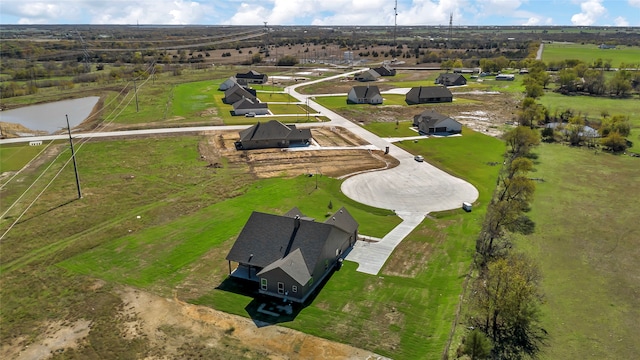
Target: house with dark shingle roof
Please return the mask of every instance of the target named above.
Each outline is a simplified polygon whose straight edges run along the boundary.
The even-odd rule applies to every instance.
[[[310,129],[297,129],[295,125],[286,125],[276,120],[271,120],[265,123],[260,122],[250,127],[239,132],[240,138],[235,144],[237,150],[263,149],[266,148],[284,148],[292,146],[306,146],[310,145],[312,138]]]
[[[352,104],[383,104],[383,99],[377,86],[354,86],[349,92],[347,98],[347,103]]]
[[[375,68],[371,69],[375,71],[381,76],[395,76],[396,74],[396,70],[390,67],[389,65],[385,64],[380,67]]]
[[[467,82],[466,78],[463,75],[454,73],[441,73],[435,81],[436,84],[440,84],[446,86],[454,86],[465,85]]]
[[[268,77],[266,74],[262,74],[254,70],[251,70],[246,73],[237,73],[235,77],[237,82],[242,85],[251,84],[263,84],[268,81]]]
[[[378,79],[381,75],[377,72],[372,69],[368,69],[368,70],[362,72],[354,75],[354,79],[358,81],[363,82],[374,81]]]
[[[236,84],[231,87],[225,91],[225,96],[222,101],[226,104],[232,104],[244,98],[250,99],[257,102],[256,94],[255,90],[245,88],[237,84]]]
[[[431,103],[435,103],[452,102],[453,96],[450,90],[443,86],[433,86],[423,87],[421,86],[412,88],[406,95],[405,100],[409,105],[416,104]]]
[[[414,115],[413,126],[416,127],[421,134],[448,133],[460,133],[462,130],[462,124],[452,118],[429,109],[424,111],[420,115]]]
[[[313,219],[305,216],[296,207],[282,216],[253,211],[226,258],[231,268],[231,262],[238,263],[237,267],[229,276],[255,281],[260,294],[271,296],[298,303],[304,303],[330,274],[356,242],[358,233],[358,224],[345,208],[341,208],[324,222],[317,222]]]
[[[255,115],[264,115],[269,114],[268,106],[267,103],[263,103],[247,98],[243,98],[233,104],[233,111],[232,115],[237,116],[252,113]]]

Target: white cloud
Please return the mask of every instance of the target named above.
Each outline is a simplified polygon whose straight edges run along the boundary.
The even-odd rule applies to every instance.
[[[620,16],[616,18],[615,17],[614,22],[615,26],[618,26],[625,27],[629,26],[629,23],[624,17]]]
[[[640,0],[628,0],[629,5],[633,6],[634,7],[640,7]]]
[[[580,3],[581,12],[572,16],[571,19],[572,24],[578,26],[589,26],[594,24],[600,17],[604,15],[607,11],[602,4],[602,0],[588,0]]]

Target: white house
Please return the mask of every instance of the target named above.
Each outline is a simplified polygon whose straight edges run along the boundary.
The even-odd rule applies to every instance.
[[[383,104],[383,99],[377,86],[355,86],[349,91],[347,99],[347,103],[354,104]]]

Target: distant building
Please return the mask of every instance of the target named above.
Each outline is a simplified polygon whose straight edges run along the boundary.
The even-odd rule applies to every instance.
[[[498,74],[497,76],[496,74],[495,80],[502,81],[514,81],[515,79],[515,75],[511,74]]]
[[[361,82],[376,81],[381,75],[377,72],[371,69],[370,69],[361,73],[355,74],[354,79]]]
[[[462,75],[461,74],[449,73],[444,73],[439,75],[435,82],[436,84],[440,84],[446,86],[456,86],[465,85],[467,82],[466,78]]]
[[[597,47],[600,49],[615,49],[616,47],[616,45],[610,45],[602,43]]]
[[[412,88],[406,95],[405,100],[409,105],[418,104],[431,103],[435,103],[452,102],[453,96],[450,90],[443,86],[433,86],[423,87],[421,86]]]
[[[381,76],[395,76],[396,74],[396,70],[390,67],[389,65],[385,64],[380,67],[375,68],[371,69],[375,71]]]
[[[347,103],[352,104],[383,104],[383,99],[377,86],[355,86],[349,91],[347,99]]]
[[[254,70],[251,70],[246,73],[237,73],[235,77],[237,82],[241,85],[252,84],[263,84],[268,81],[268,77],[266,74],[262,74]]]
[[[276,120],[271,120],[265,123],[260,122],[239,132],[240,138],[235,144],[237,150],[243,150],[273,148],[284,148],[292,146],[306,146],[310,145],[312,138],[310,129],[297,129],[295,125],[286,125]]]
[[[462,130],[462,125],[457,121],[447,116],[432,110],[426,110],[418,115],[414,115],[413,126],[417,128],[419,132],[423,134],[446,133],[460,133]]]

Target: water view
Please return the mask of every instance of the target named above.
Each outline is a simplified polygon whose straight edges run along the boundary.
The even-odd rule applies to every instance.
[[[66,127],[66,114],[69,118],[69,123],[72,128],[80,124],[87,118],[100,98],[94,96],[82,98],[29,106],[17,109],[9,110],[0,112],[0,121],[4,122],[20,124],[34,131],[38,130],[53,133]]]

